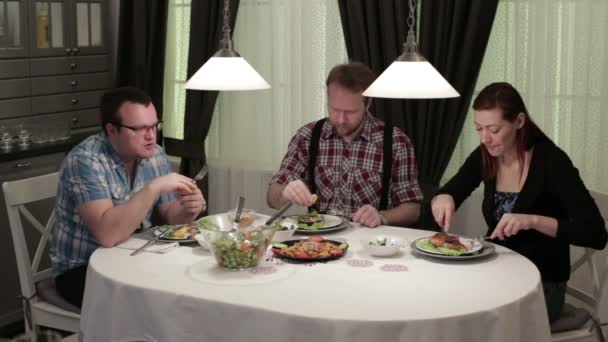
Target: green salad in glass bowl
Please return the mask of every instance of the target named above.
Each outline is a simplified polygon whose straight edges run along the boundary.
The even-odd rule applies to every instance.
[[[276,230],[275,227],[264,226],[246,231],[239,230],[223,231],[206,231],[202,234],[209,246],[219,266],[232,270],[244,270],[256,267],[261,259],[265,256],[267,248],[271,241]]]

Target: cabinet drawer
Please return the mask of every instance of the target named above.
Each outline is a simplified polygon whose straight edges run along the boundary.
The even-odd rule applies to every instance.
[[[109,68],[107,55],[99,55],[95,56],[62,57],[42,58],[30,59],[30,72],[32,76],[60,75],[65,74],[96,72],[108,71]]]
[[[92,92],[89,92],[58,95],[31,97],[32,113],[49,113],[65,111],[69,111],[81,109],[99,107],[100,101],[103,91],[96,91]]]
[[[12,80],[0,80],[0,99],[7,98],[24,97],[30,95],[30,84],[28,79],[16,79]]]
[[[29,98],[23,98],[19,99],[4,100],[0,101],[0,119],[23,116],[31,114],[31,104]]]
[[[26,178],[35,176],[54,172],[59,170],[61,163],[66,154],[62,152],[15,160],[1,163],[0,164],[0,182]]]
[[[109,73],[95,73],[93,74],[78,74],[67,76],[43,77],[32,78],[31,83],[32,95],[40,95],[84,91],[108,88],[110,85],[110,80]]]
[[[72,129],[77,129],[87,127],[95,126],[99,126],[101,121],[100,112],[98,108],[94,108],[96,109],[91,109],[72,112],[69,117],[70,123]]]
[[[28,73],[28,66],[26,60],[0,60],[0,79],[26,77]]]

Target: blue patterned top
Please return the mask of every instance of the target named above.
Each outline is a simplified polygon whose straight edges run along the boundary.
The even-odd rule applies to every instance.
[[[494,212],[494,216],[497,221],[501,220],[502,215],[506,213],[511,213],[514,205],[518,197],[519,193],[515,192],[499,192],[497,191],[494,196],[494,201],[495,205]]]
[[[146,184],[156,178],[170,172],[170,166],[166,155],[161,147],[157,145],[154,154],[149,158],[137,161],[136,174],[131,187],[126,168],[104,133],[100,133],[87,138],[72,150],[66,157],[62,163],[55,209],[55,222],[51,231],[49,248],[54,274],[58,275],[76,267],[87,264],[91,254],[101,246],[79,215],[78,208],[83,204],[90,201],[102,199],[111,199],[115,206],[126,202]],[[173,201],[176,195],[172,193],[160,197],[154,205]],[[150,227],[151,210],[142,223],[143,228]]]

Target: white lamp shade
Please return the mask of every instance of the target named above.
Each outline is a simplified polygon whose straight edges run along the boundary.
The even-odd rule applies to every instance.
[[[394,61],[363,93],[364,96],[386,98],[408,98],[412,99],[445,98],[457,97],[461,96],[428,61]]]
[[[267,89],[271,87],[255,70],[243,57],[211,57],[185,84],[186,89],[227,91],[238,90],[250,90]]]

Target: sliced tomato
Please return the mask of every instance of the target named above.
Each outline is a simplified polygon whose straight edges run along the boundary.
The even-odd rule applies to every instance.
[[[329,252],[331,256],[339,255],[343,254],[343,250],[337,249],[331,249]]]

